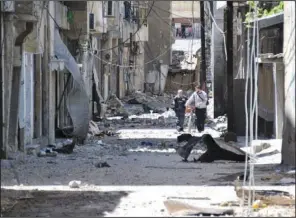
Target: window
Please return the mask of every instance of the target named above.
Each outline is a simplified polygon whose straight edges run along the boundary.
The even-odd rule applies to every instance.
[[[131,6],[130,2],[126,1],[124,1],[125,13],[124,19],[129,20],[130,18],[131,10]]]
[[[112,8],[113,4],[112,1],[108,1],[107,11],[107,15],[110,16],[114,15],[113,14],[112,12],[114,11],[112,11],[113,7]]]
[[[114,14],[114,1],[105,1],[103,6],[104,8],[104,16],[107,17],[112,17],[116,16]]]

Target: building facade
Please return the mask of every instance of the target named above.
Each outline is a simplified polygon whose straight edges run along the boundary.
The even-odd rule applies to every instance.
[[[42,146],[55,143],[55,138],[61,135],[70,135],[82,141],[86,138],[90,121],[97,105],[107,100],[110,95],[114,94],[122,98],[128,91],[144,89],[144,42],[148,40],[147,2],[134,3],[128,7],[127,2],[119,1],[1,1],[1,41],[3,45],[1,49],[1,81],[2,88],[1,101],[2,120],[1,143],[1,157],[6,157],[11,152],[24,151],[27,145],[38,144]]]

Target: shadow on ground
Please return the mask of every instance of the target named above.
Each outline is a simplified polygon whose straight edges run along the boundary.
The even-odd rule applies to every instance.
[[[54,217],[65,216],[80,217],[97,216],[99,217],[104,216],[106,212],[112,212],[117,207],[120,202],[121,198],[125,197],[130,193],[122,191],[99,192],[91,191],[39,191],[35,190],[31,191],[5,189],[1,189],[1,216],[8,217]]]

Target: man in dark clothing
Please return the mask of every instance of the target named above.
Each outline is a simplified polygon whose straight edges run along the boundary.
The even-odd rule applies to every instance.
[[[182,26],[181,29],[182,38],[186,38],[186,31],[185,26]]]
[[[186,110],[185,104],[187,100],[187,97],[183,95],[183,91],[182,90],[178,90],[178,92],[174,99],[174,108],[177,118],[177,127],[178,131],[183,131],[183,128],[185,116],[185,108]]]

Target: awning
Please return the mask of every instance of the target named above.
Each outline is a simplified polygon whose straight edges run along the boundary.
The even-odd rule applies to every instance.
[[[67,98],[67,103],[66,101],[68,111],[71,117],[73,125],[73,130],[72,135],[83,139],[87,136],[89,125],[90,120],[89,105],[89,99],[86,90],[84,81],[77,63],[74,58],[69,51],[67,47],[61,39],[58,28],[55,30],[54,47],[54,52],[56,56],[60,59],[64,60],[64,64],[67,69],[71,74],[73,78],[74,85]]]

